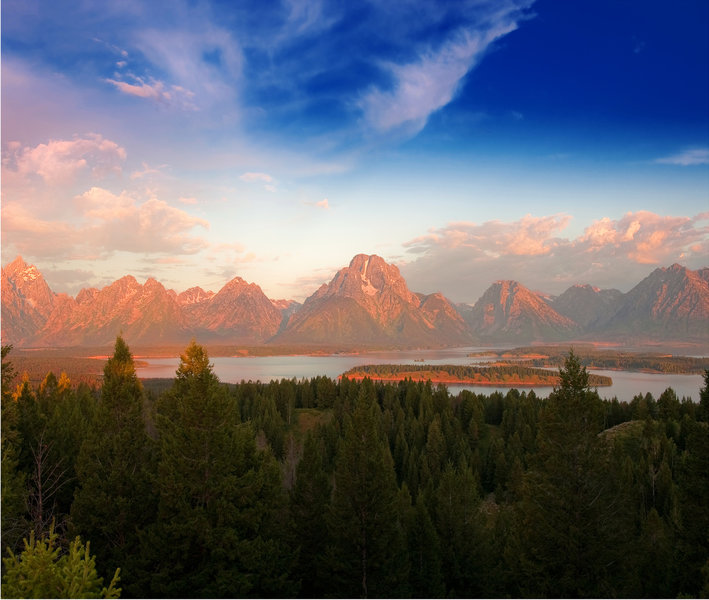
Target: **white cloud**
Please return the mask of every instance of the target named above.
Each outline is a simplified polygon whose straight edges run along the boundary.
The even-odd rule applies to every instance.
[[[687,149],[677,154],[661,158],[655,160],[656,163],[683,166],[709,165],[709,148],[695,148],[693,149]]]
[[[405,64],[388,64],[383,67],[389,72],[393,81],[392,90],[372,88],[361,98],[359,104],[369,125],[378,131],[384,132],[401,128],[409,135],[414,135],[424,128],[430,115],[449,103],[455,96],[464,77],[476,65],[493,42],[516,29],[519,7],[513,6],[504,6],[498,9],[493,8],[491,13],[481,26],[461,29],[457,36],[435,50],[428,48],[420,54],[418,60]]]
[[[231,32],[214,24],[210,19],[201,14],[193,13],[182,24],[182,28],[169,30],[146,29],[135,34],[137,45],[143,55],[154,65],[163,72],[173,84],[171,88],[175,93],[188,93],[199,92],[189,99],[200,109],[205,109],[215,104],[223,104],[233,100],[242,78],[243,58],[240,46]]]

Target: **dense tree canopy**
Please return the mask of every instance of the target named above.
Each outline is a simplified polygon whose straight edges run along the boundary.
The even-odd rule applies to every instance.
[[[408,380],[395,383],[320,378],[225,385],[216,378],[205,349],[194,341],[183,353],[173,382],[147,393],[137,378],[131,350],[119,336],[99,389],[73,383],[64,375],[49,374],[36,388],[25,379],[14,390],[6,388],[12,369],[10,348],[3,347],[2,432],[2,537],[6,550],[3,595],[80,595],[71,574],[81,572],[88,595],[117,594],[111,582],[118,566],[124,597],[318,597],[699,596],[709,593],[709,525],[705,501],[709,493],[709,372],[697,403],[678,397],[670,388],[657,399],[640,393],[629,403],[600,399],[575,353],[566,356],[557,387],[546,398],[512,389],[506,394],[449,393],[444,387]]]

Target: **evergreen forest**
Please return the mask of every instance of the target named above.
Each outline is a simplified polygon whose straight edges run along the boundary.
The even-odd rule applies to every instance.
[[[15,387],[11,347],[2,348],[2,597],[380,597],[707,597],[709,586],[709,370],[697,404],[668,388],[659,398],[638,394],[630,403],[600,399],[578,357],[569,352],[559,370],[559,384],[545,397],[513,388],[505,394],[450,393],[445,387],[408,379],[394,383],[323,378],[228,385],[217,380],[205,349],[194,341],[183,352],[173,381],[162,387],[145,386],[137,377],[132,353],[120,336],[98,386],[49,373],[38,386],[25,378]]]

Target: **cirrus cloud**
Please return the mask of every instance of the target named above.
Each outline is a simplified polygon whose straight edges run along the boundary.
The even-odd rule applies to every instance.
[[[147,81],[140,77],[133,75],[129,75],[131,81],[126,81],[123,79],[114,79],[108,78],[104,81],[113,85],[120,91],[125,94],[151,100],[167,105],[173,105],[185,110],[198,110],[193,101],[195,93],[179,85],[173,85],[167,86],[164,82],[150,78]]]
[[[684,166],[709,165],[709,148],[691,148],[673,155],[656,159],[654,162],[661,164]]]
[[[474,23],[462,27],[437,49],[423,48],[416,60],[403,64],[390,62],[382,64],[384,71],[389,73],[392,83],[391,88],[372,87],[361,97],[359,104],[367,123],[380,133],[398,129],[410,136],[415,135],[424,128],[431,114],[445,106],[454,98],[464,78],[477,64],[495,41],[515,30],[522,15],[521,11],[529,6],[532,2],[518,4],[509,2],[485,5],[484,1],[477,6],[479,13]]]

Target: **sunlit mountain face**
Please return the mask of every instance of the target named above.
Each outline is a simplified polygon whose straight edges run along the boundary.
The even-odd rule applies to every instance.
[[[455,305],[440,293],[426,294],[412,292],[397,268],[376,255],[358,254],[303,303],[268,299],[259,286],[237,277],[226,283],[216,294],[194,286],[179,294],[151,278],[142,284],[129,274],[101,289],[83,289],[75,298],[51,291],[38,268],[19,257],[2,270],[2,342],[26,346],[108,345],[120,333],[134,344],[151,345],[182,343],[194,338],[220,343],[300,345],[349,348],[374,347],[434,347],[507,342],[550,342],[563,340],[630,339],[637,341],[678,341],[701,344],[709,341],[709,267],[694,272],[678,264],[654,270],[627,293],[584,285],[571,287],[558,297],[533,291],[513,280],[494,281],[478,300]]]

